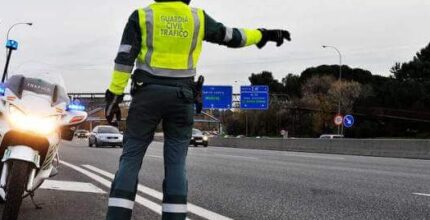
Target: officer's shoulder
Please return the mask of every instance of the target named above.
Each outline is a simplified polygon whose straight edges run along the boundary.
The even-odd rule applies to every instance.
[[[137,20],[138,22],[139,18],[139,9],[135,9],[137,10],[134,10],[131,14],[129,18],[131,20]]]

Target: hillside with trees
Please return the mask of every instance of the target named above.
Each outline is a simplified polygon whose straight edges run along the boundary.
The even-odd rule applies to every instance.
[[[246,118],[248,122],[248,136],[278,136],[281,129],[288,130],[290,135],[296,137],[315,137],[324,133],[336,133],[338,128],[333,125],[333,118],[337,111],[339,98],[341,102],[341,113],[346,114],[354,114],[358,120],[354,128],[344,130],[347,137],[360,138],[391,137],[404,138],[430,138],[430,44],[416,54],[412,60],[402,63],[396,63],[391,70],[394,75],[386,77],[373,74],[367,70],[342,65],[342,81],[339,83],[339,65],[323,65],[306,69],[300,75],[288,74],[280,80],[275,79],[270,71],[251,74],[249,80],[252,85],[269,85],[271,94],[271,103],[269,111],[227,111],[223,113],[223,120],[227,133],[231,135],[241,135],[246,133]]]

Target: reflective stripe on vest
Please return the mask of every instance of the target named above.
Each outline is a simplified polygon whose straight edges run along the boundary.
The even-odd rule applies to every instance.
[[[142,33],[142,48],[136,62],[136,68],[143,70],[157,76],[176,77],[188,77],[195,76],[196,72],[196,67],[202,48],[202,44],[204,36],[204,15],[202,10],[191,8],[181,2],[170,2],[168,3],[155,3],[144,9],[139,9],[139,20]]]

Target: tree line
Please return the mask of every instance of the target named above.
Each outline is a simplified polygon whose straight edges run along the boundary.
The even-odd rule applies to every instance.
[[[333,119],[338,110],[339,100],[342,115],[353,114],[358,121],[352,129],[345,129],[345,136],[355,138],[396,137],[401,138],[430,138],[430,44],[417,53],[411,61],[395,64],[391,69],[392,76],[373,75],[370,71],[359,68],[352,68],[348,66],[330,65],[323,65],[306,69],[300,75],[288,74],[280,80],[275,79],[270,71],[250,75],[249,80],[252,85],[269,85],[271,96],[270,108],[266,111],[234,111],[216,112],[217,116],[221,116],[226,133],[232,135],[244,135],[248,130],[248,136],[279,136],[281,130],[287,130],[292,137],[315,137],[327,133],[337,133],[337,128],[334,124]],[[340,67],[342,71],[342,81],[338,81]]]

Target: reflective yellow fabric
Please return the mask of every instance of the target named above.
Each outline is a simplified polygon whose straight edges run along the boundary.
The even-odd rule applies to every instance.
[[[125,87],[126,87],[131,76],[131,74],[129,73],[122,72],[118,71],[114,71],[112,77],[111,83],[109,87],[109,89],[112,93],[116,95],[120,95],[123,94]]]
[[[262,38],[262,34],[261,31],[257,30],[248,29],[244,29],[246,36],[246,46],[249,46],[254,45],[260,42]]]
[[[181,2],[162,2],[152,4],[147,8],[139,10],[139,17],[142,34],[142,48],[137,61],[152,69],[173,70],[195,70],[201,52],[204,35],[204,15],[202,10],[198,9],[193,9]],[[186,74],[186,72],[181,72],[181,74]]]
[[[152,7],[154,11],[154,50],[151,65],[153,67],[171,69],[188,69],[188,60],[192,42],[194,29],[193,22],[193,18],[190,10],[178,9],[173,10],[156,4]]]

